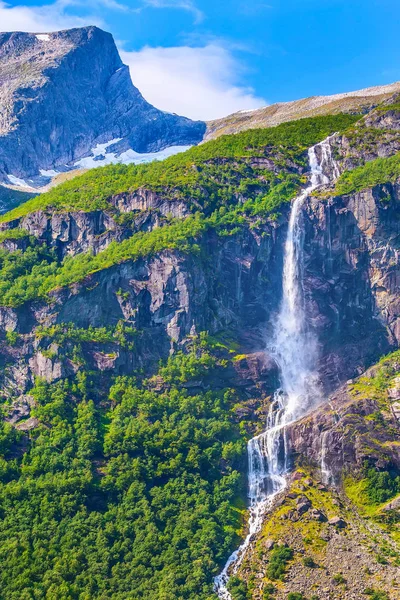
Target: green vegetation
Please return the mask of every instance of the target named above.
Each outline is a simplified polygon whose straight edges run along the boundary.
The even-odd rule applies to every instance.
[[[398,101],[391,104],[388,104],[382,105],[376,108],[377,111],[382,112],[390,112],[388,111],[400,112],[400,101],[399,103]]]
[[[236,135],[224,136],[162,161],[139,165],[114,165],[92,170],[61,185],[40,196],[21,205],[0,218],[0,222],[10,221],[39,210],[54,210],[59,211],[74,210],[87,211],[113,208],[109,201],[110,197],[126,192],[131,192],[141,187],[157,191],[174,190],[173,197],[181,196],[190,199],[196,199],[204,205],[206,197],[211,210],[217,208],[216,199],[232,192],[227,184],[235,185],[238,173],[242,176],[246,174],[246,169],[253,173],[246,164],[246,159],[252,156],[261,156],[269,152],[276,155],[277,160],[282,160],[284,155],[301,160],[302,153],[310,146],[320,141],[333,132],[345,129],[357,120],[359,116],[341,114],[337,115],[309,118],[282,124],[273,128],[249,130]],[[254,176],[247,183],[254,187]],[[242,190],[246,183],[245,179],[241,182]],[[239,164],[240,159],[244,159],[244,164]]]
[[[305,596],[301,593],[297,592],[290,592],[287,597],[287,600],[306,600]]]
[[[15,331],[7,331],[6,334],[6,338],[7,344],[11,346],[15,346],[18,342],[19,338],[19,334]]]
[[[232,600],[248,600],[252,597],[249,594],[247,583],[243,580],[236,576],[233,576],[229,579],[227,587],[231,595]]]
[[[138,232],[120,243],[114,242],[106,249],[95,256],[90,253],[83,253],[74,257],[68,256],[60,263],[54,254],[30,237],[28,250],[9,253],[0,249],[0,305],[14,307],[35,299],[49,300],[48,293],[57,288],[71,285],[98,271],[106,269],[124,261],[152,255],[167,249],[194,252],[198,251],[197,240],[211,227],[221,236],[236,234],[244,224],[257,227],[256,217],[275,219],[282,203],[292,200],[302,182],[300,175],[293,171],[293,164],[304,165],[304,150],[336,130],[345,128],[356,120],[358,116],[336,115],[307,119],[283,124],[275,128],[246,131],[238,135],[225,136],[158,163],[126,166],[119,165],[95,169],[63,184],[7,213],[0,220],[9,221],[37,210],[83,210],[106,209],[116,212],[109,199],[119,193],[131,191],[143,186],[160,191],[166,196],[171,192],[171,198],[183,197],[196,212],[188,218],[179,220],[164,219],[163,226],[148,232]],[[262,168],[252,163],[254,156],[266,156],[279,168],[275,171]],[[0,234],[5,239],[24,237],[28,234],[17,228]]]
[[[386,158],[378,158],[367,163],[351,171],[344,172],[337,181],[335,189],[335,194],[340,195],[344,195],[359,191],[372,186],[389,182],[395,182],[400,176],[400,153]]]
[[[354,396],[360,398],[367,398],[377,400],[382,408],[389,409],[389,401],[387,395],[387,391],[392,384],[393,380],[400,373],[400,351],[397,350],[381,358],[374,369],[373,375],[366,377],[360,377],[350,388],[350,393]]]
[[[25,230],[21,228],[13,228],[15,229],[3,230],[5,231],[0,231],[0,243],[9,240],[21,239],[24,238],[29,237],[29,233]]]
[[[274,580],[283,579],[287,567],[287,563],[293,558],[294,553],[293,549],[283,545],[277,546],[272,550],[266,572],[268,579]]]
[[[371,588],[367,588],[364,592],[365,596],[369,596],[369,600],[389,600],[389,598],[388,594],[384,591],[374,590],[376,589]]]
[[[316,566],[315,562],[313,558],[309,556],[305,556],[302,561],[304,566],[311,568],[313,568]]]
[[[262,596],[263,600],[273,600],[274,596],[276,592],[276,588],[273,584],[269,583],[265,583],[263,587],[263,589]]]
[[[332,579],[333,582],[338,585],[342,585],[346,583],[346,581],[342,573],[338,573],[334,575]]]
[[[105,327],[97,328],[90,326],[86,329],[80,328],[71,323],[66,323],[56,324],[49,327],[38,327],[35,331],[35,337],[40,340],[46,339],[50,342],[54,342],[61,346],[67,343],[97,343],[101,344],[110,343],[116,343],[123,347],[133,348],[133,340],[136,333],[135,328],[129,326],[123,321],[119,321],[115,327]]]
[[[1,596],[11,600],[27,598],[64,600],[83,599],[140,600],[213,599],[212,579],[231,550],[237,545],[242,515],[236,507],[238,496],[244,492],[245,481],[239,473],[243,468],[245,446],[233,417],[233,407],[237,400],[231,391],[210,391],[194,395],[182,389],[182,382],[193,375],[204,378],[212,369],[225,369],[224,364],[207,346],[206,337],[202,336],[186,357],[182,354],[172,357],[161,368],[157,378],[158,388],[153,390],[153,379],[139,385],[130,377],[118,377],[105,397],[99,395],[93,374],[80,370],[74,379],[49,384],[39,379],[31,392],[36,404],[32,414],[39,419],[39,426],[30,433],[29,440],[7,423],[0,424],[0,524]],[[108,333],[91,329],[86,333],[69,328],[74,337],[106,340]],[[38,336],[65,336],[67,329],[57,327],[51,331],[42,329]],[[159,388],[160,379],[165,382],[163,389]]]
[[[374,402],[378,409],[360,417],[368,427],[368,433],[362,436],[363,449],[366,455],[370,454],[371,458],[365,461],[362,468],[358,474],[348,474],[344,481],[346,494],[362,513],[374,518],[382,519],[381,508],[391,499],[400,494],[400,474],[391,462],[390,454],[383,452],[378,454],[383,447],[377,439],[379,433],[385,433],[387,439],[388,433],[396,439],[397,431],[391,423],[392,417],[391,399],[388,394],[388,390],[393,384],[400,371],[400,351],[398,350],[382,358],[371,370],[367,376],[361,377],[349,386],[349,391],[352,396],[359,401],[365,400]],[[376,466],[375,462],[379,455],[380,462],[379,470]]]
[[[371,504],[381,504],[386,502],[400,493],[400,473],[394,470],[390,470],[378,471],[367,463],[364,465],[365,491]]]

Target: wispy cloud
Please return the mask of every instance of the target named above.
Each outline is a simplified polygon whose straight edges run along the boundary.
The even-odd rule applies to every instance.
[[[145,47],[139,51],[129,52],[121,51],[122,60],[129,65],[133,82],[140,90],[148,101],[161,109],[182,114],[195,119],[215,119],[240,110],[257,108],[266,104],[264,99],[256,96],[253,89],[241,85],[238,77],[243,71],[243,66],[227,48],[214,42],[202,47],[192,47],[186,46],[167,48],[160,47],[156,48]]]
[[[0,29],[3,31],[24,31],[31,32],[52,31],[82,26],[90,24],[103,25],[103,21],[94,15],[90,15],[83,17],[70,14],[66,9],[76,4],[75,0],[58,0],[52,4],[48,5],[12,6],[0,0]]]
[[[147,7],[155,8],[168,9],[178,9],[187,11],[193,14],[195,18],[195,22],[199,23],[204,20],[205,15],[195,4],[192,0],[143,0],[143,5]]]
[[[239,13],[249,16],[253,16],[260,13],[264,11],[273,9],[273,5],[269,3],[263,2],[262,1],[258,2],[254,0],[251,2],[246,1],[242,3],[239,7]]]

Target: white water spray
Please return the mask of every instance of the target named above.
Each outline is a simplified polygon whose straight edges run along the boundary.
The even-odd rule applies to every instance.
[[[273,328],[272,342],[268,350],[279,366],[281,377],[281,388],[276,392],[269,411],[265,431],[248,442],[248,459],[249,511],[248,534],[241,546],[231,555],[220,575],[215,578],[215,590],[221,600],[232,600],[227,585],[231,572],[235,573],[243,560],[253,535],[260,531],[265,513],[275,495],[283,490],[286,484],[286,476],[288,469],[288,452],[285,431],[287,425],[299,419],[322,400],[316,371],[317,351],[317,341],[307,327],[304,302],[303,279],[303,240],[301,223],[302,205],[309,194],[318,187],[336,179],[339,175],[338,167],[332,157],[329,136],[326,140],[309,149],[308,153],[311,175],[309,185],[293,200],[284,252],[281,306]]]

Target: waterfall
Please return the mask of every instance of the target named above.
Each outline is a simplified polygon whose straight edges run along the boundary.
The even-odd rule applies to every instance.
[[[324,430],[321,437],[321,467],[320,465],[321,473],[321,477],[322,483],[329,485],[333,481],[333,477],[326,459],[327,455],[327,439],[329,432]]]
[[[339,176],[339,170],[332,156],[330,144],[330,137],[308,150],[308,156],[311,174],[308,186],[293,200],[285,243],[282,282],[282,299],[278,314],[273,324],[273,334],[268,350],[280,369],[281,387],[275,394],[269,410],[265,431],[248,442],[248,483],[249,510],[248,535],[242,544],[229,558],[222,572],[214,579],[214,588],[221,600],[232,600],[227,585],[230,572],[236,572],[242,561],[253,536],[261,530],[265,513],[275,495],[283,490],[286,484],[286,476],[288,469],[288,452],[285,431],[287,425],[299,419],[322,400],[316,368],[317,356],[317,341],[307,327],[303,286],[303,249],[302,206],[308,195],[319,186],[328,184]]]

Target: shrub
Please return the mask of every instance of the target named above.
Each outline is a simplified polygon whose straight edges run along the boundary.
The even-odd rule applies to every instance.
[[[364,594],[370,597],[370,600],[389,600],[389,596],[388,595],[385,591],[379,590],[375,590],[372,588],[366,588],[364,592]]]
[[[6,334],[6,339],[7,343],[11,346],[15,346],[17,343],[19,338],[19,334],[15,331],[7,331]]]
[[[276,589],[274,585],[270,583],[266,583],[263,588],[263,597],[262,595],[263,600],[273,600],[273,597],[276,592]]]
[[[228,583],[227,588],[230,593],[232,600],[247,600],[250,598],[247,583],[236,576],[234,576],[229,579]]]
[[[339,195],[349,194],[378,184],[382,184],[388,182],[394,182],[400,175],[400,153],[386,158],[378,158],[368,162],[364,165],[350,171],[346,171],[341,175],[336,184],[335,193]]]
[[[308,556],[305,556],[302,561],[304,566],[311,568],[315,567],[315,563],[312,557]]]
[[[286,567],[288,562],[292,559],[294,554],[293,549],[282,545],[274,548],[271,553],[269,562],[266,573],[269,579],[274,580],[282,579],[286,571]]]

